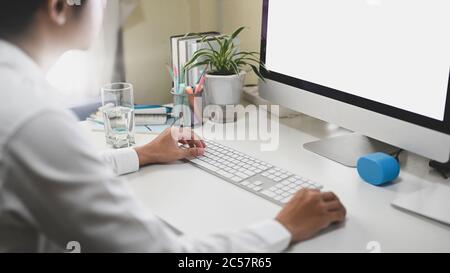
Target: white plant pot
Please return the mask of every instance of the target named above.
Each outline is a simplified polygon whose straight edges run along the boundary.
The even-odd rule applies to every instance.
[[[246,74],[245,72],[242,72],[238,75],[222,76],[210,75],[206,75],[206,80],[205,84],[207,99],[207,104],[222,105],[235,105],[240,104],[242,97],[245,78]]]
[[[221,107],[223,113],[221,114],[216,111],[210,119],[216,122],[222,122],[226,123],[235,121],[235,114],[233,110],[233,106],[240,104],[243,94],[243,89],[245,80],[246,72],[242,72],[238,75],[223,76],[211,75],[206,75],[205,89],[206,95],[206,101],[207,105],[213,105]],[[227,109],[229,111],[224,111]]]

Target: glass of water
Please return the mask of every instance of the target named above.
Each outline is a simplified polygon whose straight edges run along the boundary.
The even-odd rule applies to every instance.
[[[134,99],[133,88],[132,84],[126,83],[111,83],[102,88],[102,101],[103,105],[100,109],[103,115],[106,139],[107,143],[111,145],[116,149],[121,148],[130,147],[135,144],[135,139],[134,135],[135,125]]]

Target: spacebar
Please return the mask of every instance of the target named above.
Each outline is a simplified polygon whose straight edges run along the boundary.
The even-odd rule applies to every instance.
[[[193,163],[195,163],[195,164],[205,168],[214,172],[216,172],[220,169],[210,164],[205,162],[198,159],[195,159],[190,161]]]

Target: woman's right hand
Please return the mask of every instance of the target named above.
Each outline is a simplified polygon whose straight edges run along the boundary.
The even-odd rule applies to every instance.
[[[311,238],[319,232],[324,229],[335,223],[344,222],[346,215],[346,210],[338,198],[334,193],[328,192],[323,193],[316,190],[308,190],[304,189],[299,191],[282,210],[276,218],[292,235],[292,242],[297,242],[306,240]]]

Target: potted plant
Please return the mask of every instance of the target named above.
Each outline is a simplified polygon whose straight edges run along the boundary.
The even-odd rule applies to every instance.
[[[222,106],[236,105],[240,103],[242,96],[245,79],[247,71],[253,70],[261,80],[265,80],[259,69],[261,67],[265,69],[264,64],[260,61],[258,52],[241,52],[236,44],[236,39],[246,27],[241,27],[230,35],[217,36],[207,35],[202,37],[201,41],[209,46],[195,52],[191,59],[187,62],[184,68],[186,71],[196,67],[202,66],[206,67],[206,79],[205,83],[206,101],[208,105],[212,104]],[[222,121],[227,122],[234,121],[234,113],[226,114]],[[230,115],[230,119],[225,117]],[[222,117],[217,120],[222,120]]]

